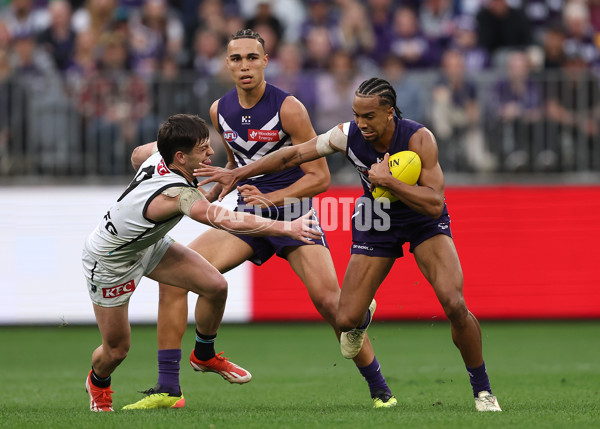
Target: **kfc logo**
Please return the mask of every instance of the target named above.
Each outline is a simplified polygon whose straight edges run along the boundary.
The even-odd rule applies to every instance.
[[[157,166],[157,171],[159,175],[163,176],[169,173],[170,172],[168,168],[167,168],[163,159],[161,159],[161,160]]]
[[[231,130],[229,131],[225,131],[223,134],[224,139],[229,143],[230,143],[234,141],[238,138],[238,133],[235,131]]]
[[[266,130],[248,129],[248,141],[272,142],[276,142],[280,140],[279,134],[279,130]]]
[[[122,295],[133,292],[135,289],[135,285],[133,279],[123,284],[110,288],[102,288],[103,298],[115,298]]]

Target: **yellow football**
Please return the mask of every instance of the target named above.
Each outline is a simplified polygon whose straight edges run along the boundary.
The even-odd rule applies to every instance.
[[[414,185],[417,183],[421,170],[421,160],[417,153],[410,151],[402,151],[394,154],[389,157],[389,166],[391,174],[397,179],[410,185]],[[372,192],[373,197],[377,200],[380,200],[386,198],[393,202],[399,200],[384,187],[377,186]]]

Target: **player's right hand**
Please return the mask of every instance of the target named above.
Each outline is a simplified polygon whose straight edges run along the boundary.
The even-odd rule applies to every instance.
[[[313,208],[304,215],[287,224],[290,226],[290,237],[301,241],[308,244],[315,244],[315,240],[321,240],[323,235],[324,234],[313,227],[318,227],[318,221],[313,218]]]
[[[194,177],[207,177],[203,181],[199,182],[198,186],[202,186],[209,183],[214,182],[220,183],[223,186],[217,200],[222,201],[224,197],[234,189],[235,189],[238,180],[235,174],[235,170],[228,169],[214,166],[205,165],[201,165],[201,167],[194,170]]]

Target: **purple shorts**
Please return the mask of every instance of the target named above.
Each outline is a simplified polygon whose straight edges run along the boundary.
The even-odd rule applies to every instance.
[[[447,213],[436,219],[424,218],[417,221],[410,222],[400,225],[395,225],[385,231],[378,231],[374,230],[362,231],[357,230],[353,225],[351,254],[360,254],[377,257],[387,257],[398,258],[403,256],[403,244],[409,241],[410,245],[409,251],[413,253],[415,248],[424,241],[438,234],[443,234],[452,238],[449,215]]]
[[[254,253],[249,260],[257,265],[261,265],[269,259],[275,254],[281,258],[285,258],[285,249],[289,247],[303,246],[309,244],[287,237],[256,237],[234,234],[249,245],[253,249]],[[305,199],[295,207],[295,205],[266,209],[261,212],[257,212],[253,207],[237,205],[236,211],[250,212],[257,215],[277,220],[293,220],[308,212],[312,205],[312,199]],[[319,241],[315,243],[329,248],[324,234]],[[315,209],[313,217],[318,222],[318,217]],[[323,232],[319,224],[317,229],[321,232]]]

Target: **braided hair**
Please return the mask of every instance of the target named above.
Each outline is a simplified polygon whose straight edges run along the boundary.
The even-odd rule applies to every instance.
[[[362,82],[354,94],[359,97],[374,96],[378,96],[379,98],[380,105],[385,105],[393,107],[395,113],[398,118],[402,119],[402,113],[397,106],[396,92],[391,84],[383,79],[374,77]]]
[[[251,29],[243,29],[238,31],[236,31],[238,32],[230,37],[230,41],[234,40],[243,39],[252,39],[256,40],[260,43],[263,48],[263,52],[264,50],[266,53],[264,39],[261,37],[259,33]]]

